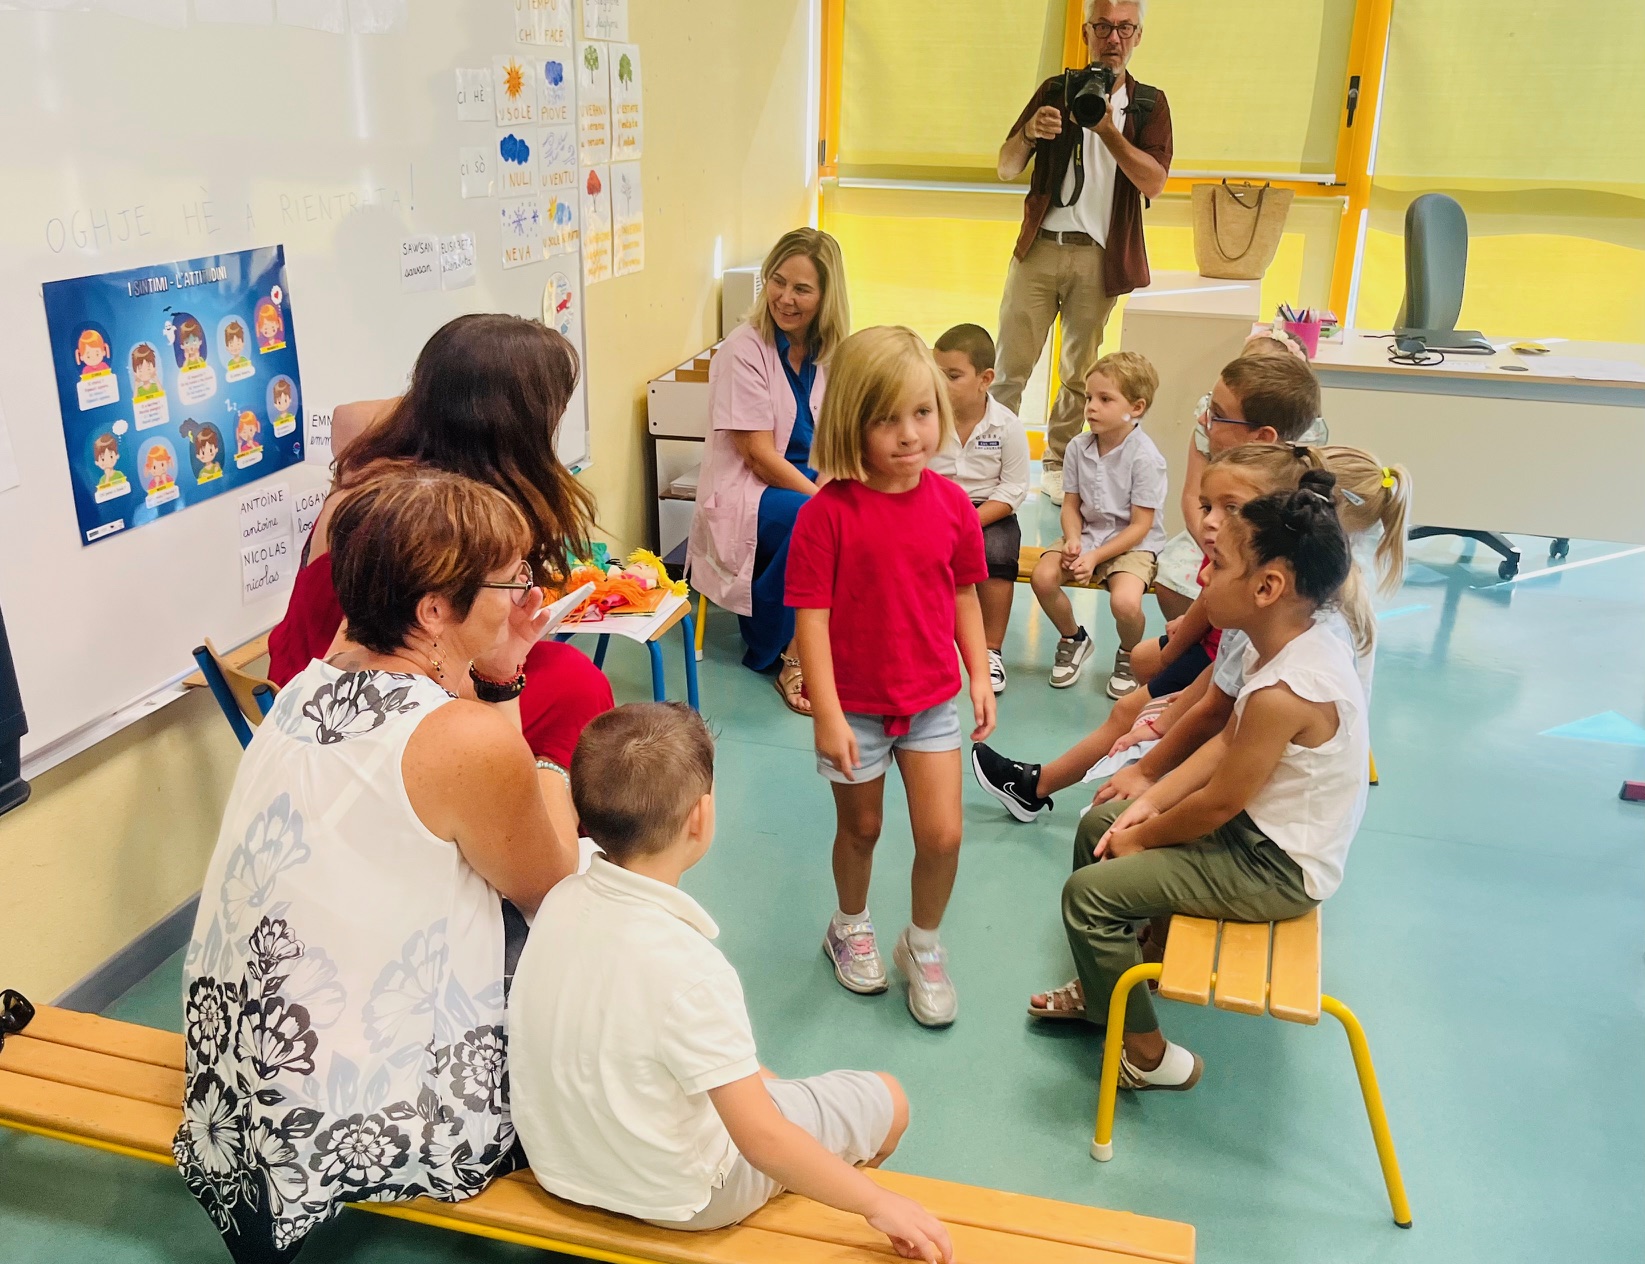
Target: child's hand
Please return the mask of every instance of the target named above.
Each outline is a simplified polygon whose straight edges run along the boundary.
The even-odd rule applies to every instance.
[[[997,702],[990,683],[987,677],[972,679],[970,683],[970,694],[974,717],[976,724],[971,736],[973,742],[983,741],[994,732],[997,716]]]
[[[1143,724],[1139,723],[1116,740],[1108,753],[1110,757],[1131,749],[1142,742],[1154,739],[1157,735],[1152,729]]]
[[[860,766],[860,753],[855,736],[844,716],[817,719],[815,727],[815,744],[817,751],[830,761],[850,781],[854,781],[855,770]]]
[[[1064,568],[1071,568],[1080,554],[1079,541],[1077,537],[1072,539],[1065,539],[1059,542],[1059,548]]]
[[[1168,638],[1174,635],[1179,625],[1181,624],[1183,616],[1180,616],[1175,619],[1169,620],[1164,627]]]
[[[1155,779],[1142,772],[1138,764],[1132,764],[1116,772],[1105,785],[1098,790],[1093,800],[1093,807],[1115,799],[1138,799],[1153,786]]]
[[[1099,859],[1108,856],[1118,857],[1142,850],[1141,844],[1129,836],[1135,827],[1159,814],[1159,809],[1145,799],[1138,799],[1130,804],[1115,820],[1099,841],[1094,851],[1094,856]]]
[[[1071,574],[1078,583],[1084,584],[1089,582],[1096,568],[1095,551],[1080,554],[1068,568]]]
[[[904,1258],[924,1260],[931,1264],[952,1264],[954,1256],[951,1240],[945,1226],[914,1200],[883,1190],[883,1199],[865,1217],[870,1226],[888,1237],[897,1253]]]

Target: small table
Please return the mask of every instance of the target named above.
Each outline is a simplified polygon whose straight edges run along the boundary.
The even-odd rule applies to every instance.
[[[593,657],[595,665],[602,668],[611,638],[615,636],[645,644],[650,654],[654,701],[661,702],[668,700],[666,680],[660,643],[663,637],[676,626],[681,626],[684,649],[687,701],[694,710],[700,709],[694,623],[688,598],[670,594],[651,616],[616,616],[586,623],[562,624],[554,639],[564,642],[576,635],[595,635],[599,638]]]

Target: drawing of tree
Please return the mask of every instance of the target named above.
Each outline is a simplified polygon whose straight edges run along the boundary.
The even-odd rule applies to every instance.
[[[583,55],[583,63],[591,74],[598,71],[600,65],[598,49],[591,44],[586,46]]]
[[[586,192],[591,197],[595,197],[601,192],[602,184],[595,170],[589,168],[585,185]]]
[[[620,82],[626,86],[632,84],[633,72],[631,57],[626,53],[620,56],[617,72]]]

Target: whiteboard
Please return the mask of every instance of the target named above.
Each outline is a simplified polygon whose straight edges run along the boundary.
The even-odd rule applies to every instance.
[[[0,423],[9,429],[19,483],[0,493],[0,594],[29,723],[24,757],[92,728],[192,670],[189,652],[207,635],[223,648],[253,637],[282,617],[289,587],[244,601],[240,585],[238,496],[226,495],[86,547],[79,539],[41,296],[43,282],[262,246],[284,246],[308,422],[327,421],[335,403],[398,393],[429,333],[465,311],[499,311],[541,317],[545,287],[556,273],[582,293],[576,255],[503,269],[497,197],[461,197],[458,150],[479,145],[494,154],[503,131],[494,121],[458,121],[456,69],[490,67],[494,55],[539,53],[515,42],[510,0],[300,0],[281,0],[281,14],[379,14],[396,30],[357,35],[288,26],[200,22],[198,12],[269,10],[268,0],[97,0],[91,12],[0,10],[0,82],[7,84],[0,180]],[[400,248],[407,237],[472,232],[477,246],[476,283],[467,289],[403,291]],[[562,457],[575,466],[587,459],[587,397],[580,389],[562,427]],[[266,480],[298,491],[325,486],[327,453],[310,449],[311,463]],[[179,21],[171,26],[121,15],[131,11]]]

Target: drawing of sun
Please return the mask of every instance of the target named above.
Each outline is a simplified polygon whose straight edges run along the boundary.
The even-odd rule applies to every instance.
[[[523,90],[523,68],[517,61],[510,59],[505,68],[505,87],[506,95],[512,100],[519,98]]]

